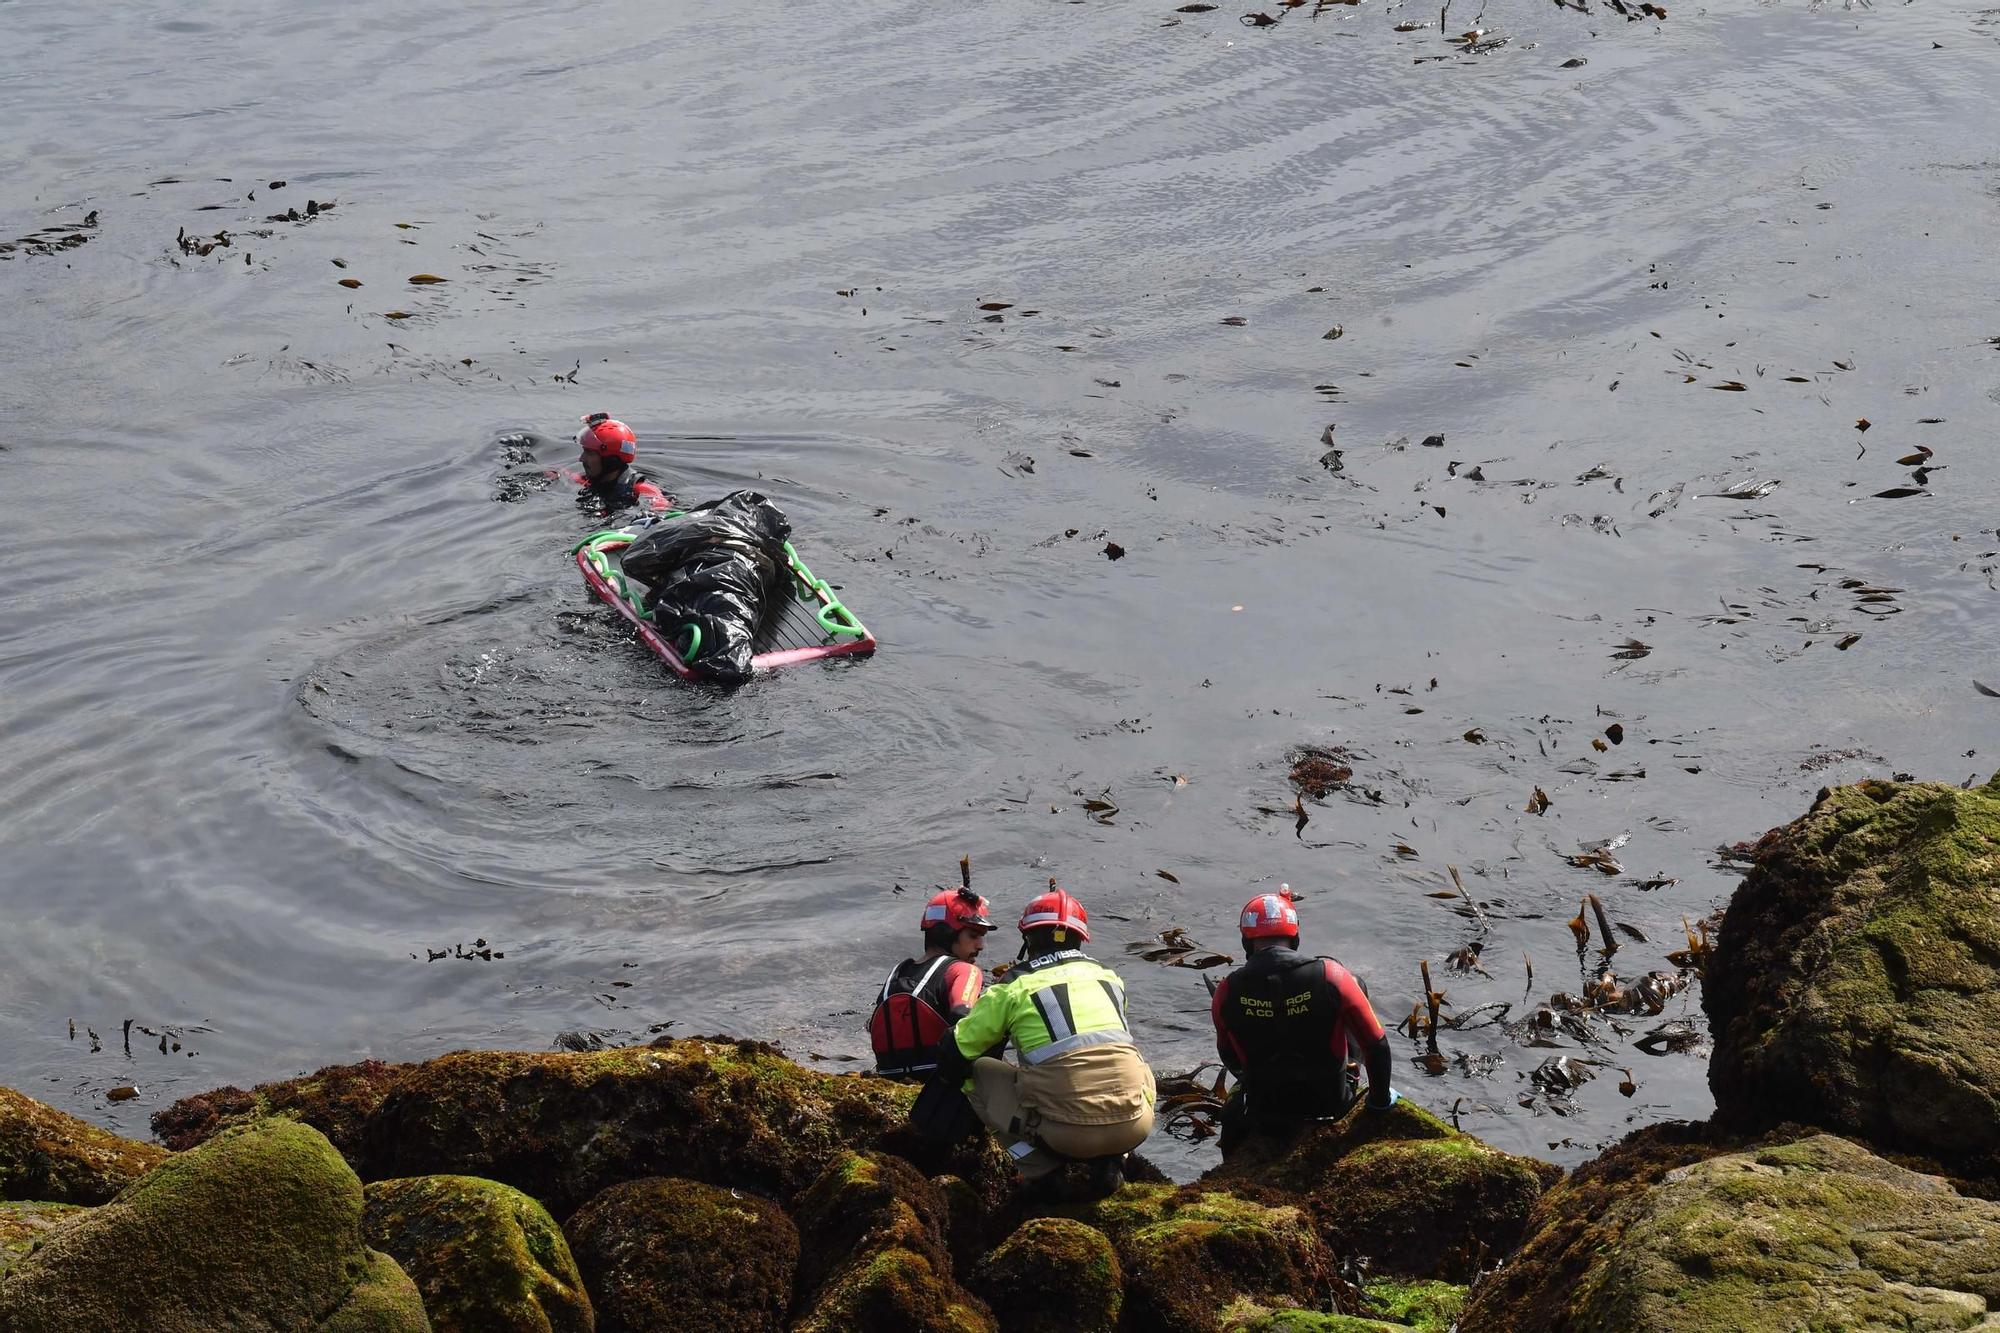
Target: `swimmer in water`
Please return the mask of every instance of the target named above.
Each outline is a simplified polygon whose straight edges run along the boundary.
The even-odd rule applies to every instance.
[[[637,452],[635,433],[625,424],[600,411],[587,415],[576,437],[581,474],[564,470],[564,476],[580,485],[579,502],[596,504],[606,514],[637,507],[661,513],[674,507],[663,489],[634,466]]]

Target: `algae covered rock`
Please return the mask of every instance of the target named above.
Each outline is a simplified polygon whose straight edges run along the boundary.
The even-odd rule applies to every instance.
[[[1251,1138],[1229,1161],[1203,1178],[1221,1185],[1262,1184],[1303,1195],[1320,1235],[1336,1254],[1366,1257],[1372,1271],[1404,1277],[1469,1280],[1519,1245],[1533,1204],[1562,1173],[1554,1164],[1504,1153],[1456,1130],[1406,1100],[1382,1113],[1358,1105],[1339,1121],[1313,1125],[1289,1144]]]
[[[591,1304],[563,1233],[537,1202],[511,1187],[469,1176],[424,1176],[376,1182],[366,1186],[363,1230],[366,1243],[390,1256],[415,1283],[432,1328],[438,1333],[589,1333],[593,1327]]]
[[[1210,1333],[1225,1327],[1224,1312],[1241,1300],[1261,1309],[1329,1310],[1340,1288],[1335,1261],[1297,1200],[1243,1183],[1225,1187],[1204,1183],[1179,1188],[1155,1184],[1128,1185],[1108,1198],[1065,1208],[1064,1213],[1095,1226],[1111,1238],[1126,1277],[1125,1319],[1128,1326],[1182,1333]]]
[[[797,1333],[984,1333],[996,1326],[986,1306],[957,1285],[944,1237],[946,1206],[939,1190],[907,1161],[887,1154],[848,1152],[836,1157],[794,1209],[802,1246]]]
[[[1850,1141],[1823,1134],[1721,1154],[1665,1136],[1635,1137],[1609,1155],[1624,1172],[1624,1188],[1590,1192],[1565,1186],[1553,1191],[1537,1218],[1568,1230],[1570,1243],[1560,1254],[1538,1253],[1539,1237],[1521,1253],[1521,1274],[1502,1274],[1475,1290],[1460,1327],[1467,1331],[1535,1328],[1555,1331],[1638,1328],[1664,1333],[1783,1330],[1952,1329],[1989,1326],[1987,1310],[2000,1307],[2000,1204],[1960,1196],[1944,1180],[1891,1164]],[[1668,1167],[1674,1156],[1707,1151],[1695,1161]]]
[[[0,1276],[59,1225],[81,1210],[79,1205],[30,1201],[0,1202]]]
[[[1114,1333],[1123,1305],[1123,1275],[1113,1245],[1103,1233],[1081,1221],[1059,1217],[1039,1217],[1023,1222],[1005,1241],[982,1259],[967,1284],[987,1301],[1001,1327],[1012,1333]]]
[[[836,1154],[891,1142],[903,1152],[914,1088],[878,1078],[828,1075],[804,1069],[767,1044],[689,1038],[636,1048],[576,1053],[460,1052],[405,1068],[367,1126],[364,1171],[372,1177],[445,1173],[471,1174],[512,1184],[542,1201],[559,1220],[610,1184],[652,1176],[678,1176],[790,1199],[809,1186]],[[990,1194],[1004,1164],[989,1144],[960,1152],[950,1167]]]
[[[418,1288],[392,1257],[373,1250],[367,1251],[362,1272],[343,1302],[324,1320],[313,1327],[313,1333],[427,1333],[430,1328]]]
[[[577,1260],[596,1308],[598,1333],[674,1333],[699,1329],[707,1333],[759,1333],[784,1329],[800,1246],[795,1225],[769,1201],[737,1191],[677,1178],[650,1178],[613,1185],[574,1214],[568,1226]]]
[[[1702,994],[1715,1039],[1709,1077],[1721,1120],[1754,1128],[1792,1119],[1852,1134],[1886,1149],[1924,1154],[1972,1175],[2000,1170],[2000,778],[1974,791],[1933,783],[1866,782],[1825,792],[1809,814],[1761,840],[1755,864],[1729,905]]]
[[[1220,1324],[1225,1333],[1409,1333],[1409,1326],[1385,1322],[1362,1316],[1286,1309],[1271,1310],[1249,1301],[1239,1301],[1221,1313]]]
[[[261,1084],[248,1092],[230,1085],[180,1100],[151,1117],[152,1130],[171,1150],[182,1151],[198,1145],[227,1127],[270,1115],[293,1119],[321,1131],[350,1162],[356,1164],[363,1126],[404,1070],[413,1067],[370,1060],[354,1064],[325,1067],[310,1075]]]
[[[1375,1318],[1397,1325],[1415,1328],[1421,1333],[1447,1333],[1458,1321],[1468,1293],[1467,1286],[1437,1281],[1396,1282],[1391,1279],[1367,1282],[1364,1291],[1368,1308]]]
[[[85,1204],[104,1203],[165,1158],[166,1153],[154,1145],[130,1141],[8,1089],[0,1087],[0,1199]]]
[[[415,1289],[393,1264],[362,1243],[362,1185],[322,1134],[286,1121],[269,1121],[225,1132],[201,1148],[171,1157],[114,1200],[64,1222],[0,1279],[0,1327],[11,1333],[40,1333],[80,1329],[144,1329],[151,1333],[206,1333],[213,1329],[412,1333],[429,1328]]]

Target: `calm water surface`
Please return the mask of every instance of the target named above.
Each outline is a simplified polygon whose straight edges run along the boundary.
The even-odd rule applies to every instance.
[[[717,1031],[772,1038],[835,1069],[865,1053],[864,1000],[909,940],[919,900],[963,853],[1005,914],[1054,874],[1086,900],[1155,1065],[1185,1069],[1209,1055],[1201,978],[1123,954],[1172,925],[1228,951],[1241,899],[1282,879],[1302,890],[1309,941],[1366,974],[1386,1020],[1407,1014],[1427,958],[1459,1011],[1582,988],[1567,920],[1593,890],[1630,935],[1612,964],[1627,981],[1654,968],[1735,884],[1714,850],[1798,814],[1821,784],[1901,771],[1956,781],[1997,767],[2000,675],[1995,437],[2000,420],[2000,23],[1975,3],[1673,6],[1665,23],[1514,1],[1296,9],[1266,30],[1161,4],[62,5],[0,1],[0,238],[87,236],[73,249],[0,255],[0,1079],[129,1133],[177,1095],[363,1057]],[[791,512],[803,551],[884,641],[874,661],[789,670],[727,696],[676,686],[588,600],[563,550],[589,527],[564,496],[507,485],[504,439],[562,435],[599,407],[640,429],[648,463],[688,499],[756,485]],[[1494,1025],[1445,1035],[1446,1072],[1425,1076],[1399,1038],[1399,1086],[1501,1145],[1574,1162],[1633,1122],[1706,1113],[1705,1054],[1635,1051],[1650,1018],[1585,1056],[1603,1063],[1559,1115],[1526,1079],[1545,1056]],[[1341,748],[1355,776],[1295,827],[1287,756],[1300,743]],[[1614,876],[1562,857],[1624,834]],[[1214,1159],[1161,1136],[1155,1151],[1183,1176]],[[1508,44],[1468,54],[1445,38],[1477,27]],[[1444,967],[1474,939],[1491,978]],[[480,940],[504,958],[429,957]],[[1701,1022],[1695,990],[1660,1017]],[[1446,896],[1456,866],[1481,917]],[[184,254],[180,232],[230,244]]]

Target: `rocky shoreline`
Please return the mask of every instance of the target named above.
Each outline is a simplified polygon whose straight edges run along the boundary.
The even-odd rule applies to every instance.
[[[1810,813],[1761,839],[1704,970],[1702,1000],[1714,1034],[1712,1120],[1645,1127],[1573,1173],[1493,1149],[1410,1104],[1319,1126],[1291,1147],[1242,1156],[1178,1187],[1139,1165],[1117,1195],[1091,1202],[1026,1203],[1001,1153],[984,1143],[943,1151],[906,1130],[913,1087],[804,1069],[767,1044],[716,1037],[583,1053],[461,1052],[407,1065],[372,1062],[182,1100],[153,1118],[162,1146],[132,1142],[0,1089],[0,1333],[71,1329],[469,1330],[630,1333],[646,1330],[1241,1330],[1952,1329],[2000,1326],[2000,776],[1980,789],[1872,781],[1821,793]]]

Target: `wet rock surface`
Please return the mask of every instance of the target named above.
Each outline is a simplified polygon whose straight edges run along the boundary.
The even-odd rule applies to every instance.
[[[104,1203],[167,1156],[158,1146],[128,1140],[5,1088],[0,1088],[0,1199],[89,1204]]]
[[[592,1307],[565,1236],[539,1203],[509,1186],[466,1176],[424,1176],[376,1182],[365,1187],[364,1237],[370,1246],[390,1256],[414,1280],[435,1333],[589,1333],[593,1327]]]
[[[1808,815],[1765,836],[1756,849],[1756,862],[1729,907],[1703,996],[1717,1043],[1709,1070],[1720,1121],[1755,1128],[1791,1118],[1856,1136],[1885,1151],[1919,1153],[1962,1173],[1991,1176],[2000,1168],[2000,778],[1972,791],[1937,783],[1866,782],[1825,792]]]
[[[770,1201],[736,1191],[672,1177],[623,1182],[602,1192],[570,1220],[569,1229],[585,1281],[593,1296],[599,1333],[662,1333],[676,1329],[706,1329],[724,1333],[784,1329],[799,1254],[795,1225]]]
[[[96,1328],[181,1333],[218,1329],[415,1332],[429,1328],[417,1291],[393,1260],[367,1248],[362,1238],[362,1185],[322,1135],[304,1126],[275,1120],[228,1131],[208,1144],[165,1162],[115,1200],[66,1220],[0,1279],[0,1326],[13,1333]]]

